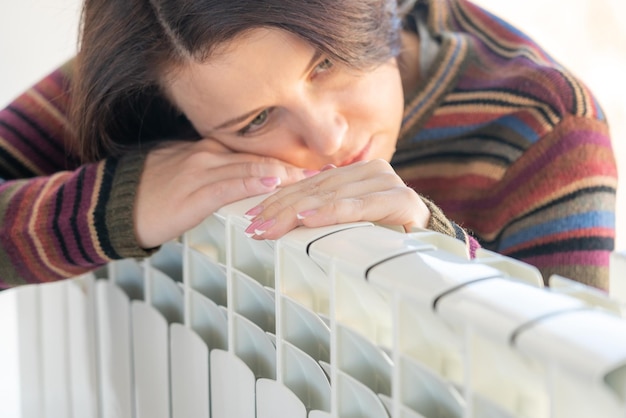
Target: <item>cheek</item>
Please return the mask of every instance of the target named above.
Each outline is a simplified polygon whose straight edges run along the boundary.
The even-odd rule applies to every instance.
[[[276,158],[285,161],[294,150],[293,141],[284,129],[273,129],[270,133],[256,137],[246,137],[226,136],[216,139],[234,152],[252,154]]]
[[[354,93],[354,97],[357,98],[357,103],[368,104],[367,109],[368,117],[385,125],[388,129],[392,126],[399,125],[402,118],[404,103],[404,99],[401,80],[398,70],[395,66],[388,65],[383,67],[370,75],[366,83],[360,86],[358,91]]]
[[[373,101],[372,106],[376,114],[371,116],[375,124],[377,124],[371,128],[380,134],[377,141],[379,154],[375,156],[390,161],[395,151],[404,112],[404,95],[398,71],[388,71],[388,72],[376,80],[373,84],[375,93],[372,97]]]
[[[397,70],[387,78],[387,83],[382,85],[387,89],[388,93],[386,96],[389,113],[394,116],[398,123],[401,121],[404,109],[404,94],[401,79],[398,71]]]

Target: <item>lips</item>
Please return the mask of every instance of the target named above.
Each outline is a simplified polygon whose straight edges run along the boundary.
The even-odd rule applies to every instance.
[[[371,142],[368,142],[366,145],[359,153],[352,156],[348,158],[340,163],[340,166],[345,166],[360,161],[365,160],[369,152],[370,148]]]

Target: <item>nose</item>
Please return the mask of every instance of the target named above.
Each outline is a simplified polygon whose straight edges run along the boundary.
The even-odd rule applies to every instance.
[[[327,156],[331,156],[341,149],[344,140],[348,129],[348,123],[341,113],[329,106],[325,108],[321,107],[312,107],[309,111],[305,112],[302,136],[304,142],[309,149],[319,155]]]

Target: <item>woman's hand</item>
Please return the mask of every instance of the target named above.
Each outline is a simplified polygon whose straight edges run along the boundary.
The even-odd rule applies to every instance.
[[[143,248],[153,248],[179,236],[198,224],[216,210],[229,203],[248,197],[271,192],[281,185],[288,185],[305,178],[308,171],[294,167],[275,159],[240,153],[234,153],[214,140],[205,139],[195,142],[174,142],[165,144],[150,151],[147,157],[138,188],[134,212],[135,232],[139,245]]]
[[[245,232],[258,239],[276,239],[299,225],[317,227],[348,222],[369,221],[389,225],[402,226],[407,231],[415,226],[424,228],[428,225],[430,213],[427,207],[415,191],[406,185],[385,160],[375,160],[367,162],[360,162],[348,166],[323,170],[316,175],[281,189],[247,212],[247,215],[253,217],[251,224]]]

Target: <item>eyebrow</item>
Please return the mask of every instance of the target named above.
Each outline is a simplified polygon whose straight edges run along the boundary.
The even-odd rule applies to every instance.
[[[305,68],[305,69],[302,74],[303,77],[310,72],[310,71],[322,55],[322,51],[318,50],[320,49],[315,49],[315,51],[311,59]]]
[[[228,120],[212,129],[212,131],[217,130],[222,130],[239,124],[248,119],[256,114],[260,113],[264,108],[257,108],[244,114],[234,118]],[[307,74],[320,58],[322,54],[321,50],[316,49],[311,59],[305,68],[303,72],[303,76]]]
[[[241,123],[256,114],[261,112],[262,108],[258,108],[250,111],[246,113],[235,118],[229,120],[223,123],[212,129],[213,130],[220,130],[228,128]]]

